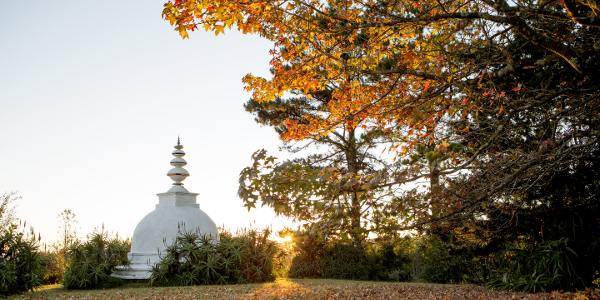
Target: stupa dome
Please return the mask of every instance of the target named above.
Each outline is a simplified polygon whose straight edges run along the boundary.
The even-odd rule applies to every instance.
[[[189,198],[179,194],[176,200],[174,195],[167,195],[171,193],[158,194],[173,203],[163,203],[164,207],[159,203],[155,210],[146,215],[138,224],[135,228],[131,242],[131,253],[137,255],[154,256],[165,249],[165,242],[167,246],[173,243],[178,232],[188,231],[198,232],[202,235],[209,235],[213,238],[217,238],[218,234],[217,226],[207,214],[199,209],[199,205],[195,203],[195,198],[197,194],[189,193]]]
[[[178,137],[177,145],[171,155],[175,156],[170,163],[173,168],[168,171],[167,175],[174,181],[172,186],[167,192],[158,194],[159,201],[154,210],[144,217],[135,228],[131,242],[131,251],[128,256],[130,261],[130,266],[119,266],[111,276],[126,279],[146,279],[150,277],[152,267],[160,261],[161,255],[167,246],[173,243],[179,232],[196,232],[202,235],[208,236],[216,240],[218,239],[218,232],[217,227],[210,217],[200,209],[196,201],[197,193],[192,193],[183,187],[183,182],[189,175],[188,171],[183,168],[187,163],[183,158],[185,153]]]

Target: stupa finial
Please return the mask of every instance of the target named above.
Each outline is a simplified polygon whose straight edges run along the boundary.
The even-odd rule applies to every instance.
[[[174,181],[173,186],[169,191],[180,192],[188,192],[182,185],[183,185],[182,181],[190,175],[187,170],[183,168],[187,163],[183,157],[186,153],[182,150],[184,145],[181,145],[180,137],[178,135],[177,143],[178,144],[174,146],[175,150],[171,154],[175,157],[169,162],[173,168],[166,174]]]

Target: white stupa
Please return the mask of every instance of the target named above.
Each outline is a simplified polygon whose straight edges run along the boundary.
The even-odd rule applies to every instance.
[[[190,193],[183,185],[182,181],[186,179],[189,175],[188,171],[183,168],[187,163],[183,158],[185,153],[178,137],[177,145],[172,153],[174,157],[170,163],[173,167],[167,174],[174,182],[172,187],[167,192],[157,194],[159,198],[156,208],[142,219],[135,228],[131,243],[131,251],[128,255],[130,266],[118,266],[112,276],[124,279],[149,279],[152,267],[159,262],[166,246],[173,243],[179,231],[190,231],[197,232],[203,235],[210,235],[213,239],[218,239],[218,233],[216,225],[206,213],[201,210],[196,202],[197,193]]]

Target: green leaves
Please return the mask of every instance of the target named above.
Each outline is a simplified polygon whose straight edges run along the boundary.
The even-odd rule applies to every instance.
[[[165,257],[153,268],[150,280],[150,285],[187,285],[210,284],[245,283],[270,281],[274,279],[273,272],[273,257],[277,249],[274,243],[267,239],[271,232],[267,230],[260,232],[254,230],[242,231],[235,237],[226,232],[222,232],[218,242],[194,232],[183,232],[178,235],[174,244],[167,246]]]
[[[28,236],[18,230],[17,225],[11,224],[6,228],[0,228],[0,295],[8,295],[21,292],[28,291],[41,284],[42,269],[40,262],[41,258],[37,250],[37,241],[34,236]]]
[[[506,251],[505,255],[514,257],[507,264],[506,268],[503,273],[495,278],[490,282],[490,286],[500,288],[522,290],[529,292],[534,292],[547,291],[559,289],[573,289],[582,285],[584,280],[578,275],[574,262],[577,256],[573,249],[569,247],[569,240],[565,238],[557,240],[544,241],[535,246],[528,249],[510,249]]]
[[[253,208],[260,201],[262,205],[272,206],[276,213],[301,219],[306,219],[311,217],[305,210],[319,204],[319,198],[329,195],[327,185],[322,178],[323,172],[322,168],[311,167],[301,163],[290,161],[278,164],[275,157],[267,155],[266,150],[262,149],[255,152],[252,156],[253,162],[251,166],[244,169],[240,174],[238,194],[248,209]]]
[[[121,281],[110,276],[114,267],[128,264],[127,254],[130,249],[130,242],[127,240],[120,240],[117,238],[109,238],[107,234],[103,232],[98,232],[93,234],[88,240],[82,243],[77,241],[69,247],[67,254],[67,266],[64,276],[64,286],[68,289],[90,289],[95,288],[108,287],[120,284]]]

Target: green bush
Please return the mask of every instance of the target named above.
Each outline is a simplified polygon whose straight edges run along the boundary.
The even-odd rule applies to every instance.
[[[360,246],[341,241],[327,241],[321,236],[313,234],[298,232],[296,240],[296,255],[292,262],[289,273],[289,277],[296,278],[310,277],[317,278],[330,278],[364,280],[406,281],[410,279],[410,259],[407,249],[401,244],[405,241],[389,242],[366,242]]]
[[[242,251],[240,267],[242,277],[238,277],[237,282],[262,282],[271,281],[275,279],[273,272],[273,259],[278,251],[276,243],[268,239],[270,235],[270,230],[264,230],[261,232],[254,230],[249,230],[233,237],[228,234],[221,234],[220,250],[225,251],[228,243],[238,246]],[[235,248],[235,246],[229,246],[229,248]]]
[[[380,266],[371,261],[370,260],[364,248],[348,244],[334,244],[326,249],[326,254],[323,259],[323,277],[328,278],[363,280],[367,280],[371,279],[371,273],[374,273]]]
[[[262,282],[274,280],[273,267],[273,259],[277,251],[277,245],[268,239],[271,231],[267,230],[260,232],[253,230],[246,230],[235,236],[226,232],[222,233],[218,242],[194,232],[184,232],[179,234],[173,244],[167,247],[161,261],[153,268],[150,280],[150,285],[186,285],[209,284],[244,283]]]
[[[292,278],[319,278],[323,276],[323,258],[325,255],[325,249],[326,243],[325,239],[322,235],[297,232],[294,238],[294,250],[291,252],[295,254],[292,260],[288,276]]]
[[[400,240],[375,244],[377,247],[375,251],[376,255],[380,259],[380,263],[383,267],[382,269],[383,273],[379,275],[379,279],[391,281],[411,281],[411,260],[410,256],[412,244],[412,240],[409,238],[405,238]]]
[[[281,278],[285,278],[289,277],[289,273],[293,258],[293,251],[292,247],[290,247],[289,243],[285,244],[278,244],[278,249],[273,259],[273,273],[275,277]]]
[[[63,277],[65,270],[64,263],[64,255],[59,251],[48,251],[46,252],[42,252],[40,253],[43,272],[41,279],[43,284],[55,284],[63,281]]]
[[[42,268],[40,262],[40,256],[37,250],[37,241],[33,232],[28,236],[21,232],[16,225],[12,224],[5,228],[0,228],[0,295],[5,295],[17,293],[29,290],[41,284]]]
[[[531,292],[547,291],[563,289],[564,290],[572,290],[585,286],[582,278],[578,275],[574,266],[573,261],[577,258],[577,254],[570,248],[568,239],[563,238],[558,240],[543,241],[530,250],[514,250],[506,254],[503,259],[507,262],[503,273],[500,269],[497,276],[490,281],[489,285],[493,287]]]
[[[413,258],[413,278],[419,280],[424,280],[429,282],[442,283],[459,283],[464,281],[473,270],[471,263],[471,258],[466,251],[458,251],[454,247],[456,246],[449,242],[444,242],[438,235],[431,235],[420,238],[417,243]]]
[[[110,274],[115,266],[128,264],[127,254],[130,249],[130,242],[127,240],[121,240],[117,238],[109,238],[106,233],[102,232],[92,234],[85,243],[77,242],[68,249],[66,258],[67,262],[67,266],[64,276],[64,286],[68,289],[86,289],[101,288],[115,286],[121,283],[121,280],[111,277]]]
[[[323,260],[323,277],[330,278],[361,280],[392,281],[405,281],[410,280],[410,260],[407,252],[399,251],[393,243],[367,243],[363,246],[341,243],[335,243],[326,247],[325,254]]]

